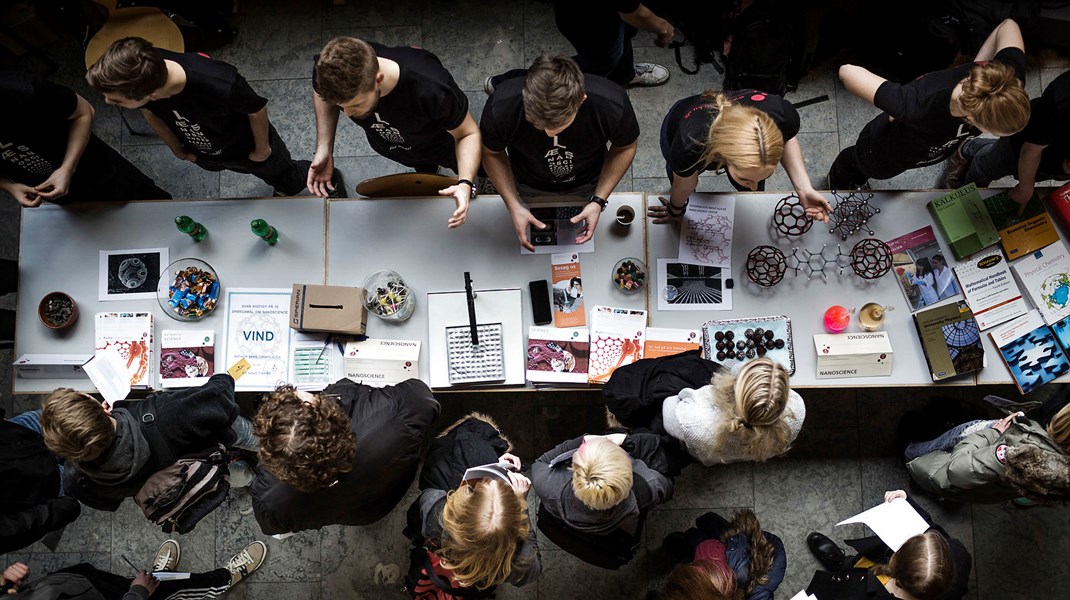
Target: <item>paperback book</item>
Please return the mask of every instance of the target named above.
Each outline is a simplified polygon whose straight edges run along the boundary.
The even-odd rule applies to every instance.
[[[1010,198],[1008,191],[1003,191],[984,199],[985,206],[1000,236],[1000,243],[1009,260],[1013,260],[1045,247],[1059,240],[1058,234],[1038,195],[1034,196],[1025,206],[1024,211],[1021,206]]]
[[[108,350],[114,350],[122,360],[129,378],[130,387],[136,389],[148,389],[153,387],[153,315],[149,312],[106,312],[95,314],[95,352],[98,354]]]
[[[911,312],[923,308],[960,293],[959,287],[939,246],[932,226],[927,226],[888,241],[897,282],[909,304]]]
[[[1028,307],[1001,251],[997,250],[967,261],[954,267],[954,272],[964,293],[966,301],[971,309],[982,331],[1026,314]]]
[[[1070,254],[1062,243],[1057,243],[1024,257],[1014,264],[1013,268],[1026,292],[1046,323],[1053,324],[1070,315]]]
[[[979,326],[968,305],[963,300],[921,310],[913,315],[915,324],[933,381],[938,381],[979,370],[984,367],[984,353]]]
[[[597,306],[591,308],[590,345],[590,354],[591,358],[587,381],[594,383],[606,383],[616,368],[641,360],[644,356],[644,345],[647,320],[647,311],[643,310]]]
[[[215,373],[215,334],[213,330],[195,331],[165,329],[160,334],[160,384],[162,388],[171,388],[192,387],[203,385]]]
[[[551,255],[552,271],[552,294],[554,325],[559,328],[580,327],[586,325],[579,257],[579,253],[565,253]]]
[[[701,344],[701,335],[699,329],[681,329],[648,327],[646,331],[646,340],[644,346],[644,358],[657,358],[676,354],[700,348]]]
[[[1011,374],[1021,394],[1026,394],[1070,371],[1070,364],[1052,329],[1045,324],[1038,311],[1034,310],[993,330],[990,334]]]
[[[564,328],[533,326],[529,328],[527,355],[527,380],[535,384],[586,384],[588,375],[590,339],[588,328]]]
[[[927,206],[934,220],[948,244],[954,256],[960,260],[972,254],[999,242],[1000,236],[975,185],[973,183],[943,195],[929,202]]]

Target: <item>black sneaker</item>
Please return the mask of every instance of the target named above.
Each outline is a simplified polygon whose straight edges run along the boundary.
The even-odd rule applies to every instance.
[[[846,556],[844,552],[836,543],[826,536],[818,532],[811,532],[807,537],[807,544],[812,553],[822,566],[828,571],[832,573],[837,573],[843,570],[845,565]]]
[[[346,185],[344,178],[341,172],[336,168],[333,172],[331,182],[335,189],[327,196],[330,198],[346,198],[348,197]]]

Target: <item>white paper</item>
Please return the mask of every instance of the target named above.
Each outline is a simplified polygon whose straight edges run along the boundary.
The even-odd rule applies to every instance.
[[[151,573],[152,577],[158,581],[184,580],[191,578],[191,573],[187,572],[177,572],[160,571]]]
[[[528,240],[535,248],[534,253],[520,246],[520,255],[567,253],[586,253],[595,251],[594,237],[582,244],[574,243],[578,233],[584,229],[582,222],[573,224],[566,215],[577,214],[586,206],[586,202],[535,203],[527,205],[534,217],[547,226],[541,230],[528,225]]]
[[[321,390],[332,382],[332,364],[340,360],[340,354],[337,348],[337,343],[325,333],[310,333],[294,332],[292,355],[290,362],[287,381],[302,390]]]
[[[897,498],[892,501],[883,503],[837,524],[841,525],[853,523],[862,523],[866,525],[895,553],[909,538],[924,533],[930,526],[904,498]]]
[[[805,590],[800,590],[797,594],[793,596],[790,600],[820,600],[816,596],[811,594],[807,594]]]
[[[281,383],[287,383],[293,340],[293,330],[289,326],[289,313],[291,290],[286,288],[231,288],[226,291],[225,359],[223,364],[232,365],[244,357],[251,365],[250,370],[236,382],[236,389],[242,391],[270,391]]]
[[[98,301],[108,301],[143,299],[155,299],[159,278],[169,263],[169,248],[147,248],[145,249],[103,250],[99,252],[98,287]]]
[[[681,259],[659,258],[657,263],[656,292],[658,300],[658,310],[732,310],[732,290],[725,285],[731,276],[729,268],[690,263]]]
[[[99,351],[87,362],[81,368],[87,374],[98,391],[110,405],[120,400],[125,400],[131,391],[130,380],[125,364],[117,348],[111,347]]]
[[[687,210],[682,219],[680,232],[679,253],[680,261],[687,263],[723,267],[728,269],[731,265],[735,196],[731,194],[692,193]]]

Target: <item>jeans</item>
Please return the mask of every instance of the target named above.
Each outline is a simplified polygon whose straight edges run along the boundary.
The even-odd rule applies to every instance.
[[[962,155],[969,160],[970,164],[963,183],[975,183],[979,187],[988,187],[993,180],[1008,176],[1013,176],[1017,178],[1019,153],[1015,151],[1009,138],[990,139],[974,138],[965,143],[962,149]],[[1035,181],[1053,180],[1064,181],[1070,179],[1070,175],[1063,173],[1048,173],[1038,170],[1035,177]]]
[[[949,451],[965,437],[970,434],[988,427],[997,422],[996,420],[974,420],[953,427],[933,440],[922,442],[914,442],[907,445],[904,453],[907,460],[909,461],[930,453],[940,451]]]
[[[587,8],[583,13],[577,15],[577,7],[584,4],[573,0],[556,0],[554,4],[556,25],[561,33],[573,46],[577,53],[573,58],[583,72],[604,77],[622,86],[629,84],[635,76],[635,68],[632,39],[638,33],[636,28],[621,21],[619,14],[610,7]],[[562,7],[567,2],[568,8]]]
[[[41,415],[41,411],[39,408],[38,410],[28,411],[22,413],[8,420],[9,421],[31,430],[40,435],[42,435],[42,429],[40,421]]]
[[[252,452],[258,452],[259,448],[259,442],[253,433],[253,427],[251,421],[244,417],[239,415],[232,424],[231,428],[236,437],[235,441],[230,445],[231,447]]]

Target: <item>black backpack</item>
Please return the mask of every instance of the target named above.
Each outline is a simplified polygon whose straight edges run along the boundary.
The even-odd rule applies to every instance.
[[[547,511],[544,504],[540,504],[537,516],[537,527],[540,532],[561,549],[591,565],[610,570],[615,570],[628,563],[636,554],[641,543],[646,517],[646,511],[640,511],[635,534],[630,534],[620,529],[604,534],[592,534],[577,531],[567,526],[564,522]]]
[[[677,394],[684,388],[697,389],[710,383],[713,374],[724,369],[720,364],[702,358],[698,349],[673,355],[650,359],[643,359],[616,369],[602,389],[602,396],[610,412],[627,428],[648,428],[659,432],[656,422],[660,422],[662,401],[666,398]]]
[[[723,88],[727,90],[754,89],[783,96],[789,89],[789,75],[795,42],[795,31],[791,23],[779,13],[757,6],[753,6],[740,14],[732,24],[730,31],[731,43],[728,53],[723,54],[725,73]]]

